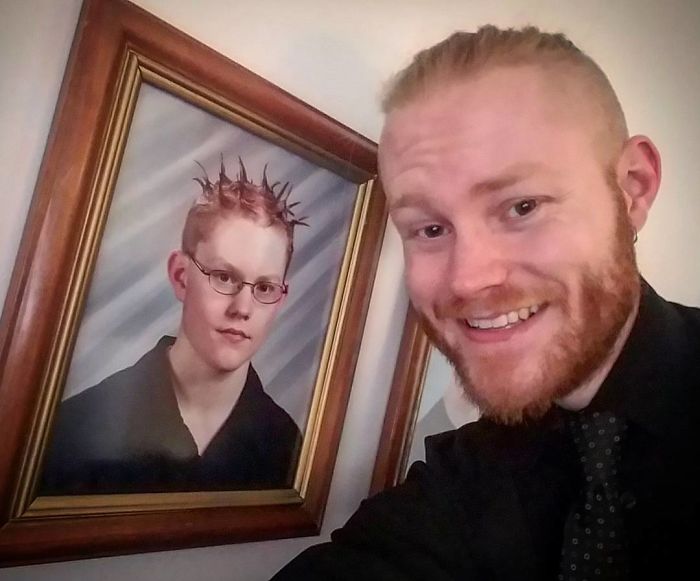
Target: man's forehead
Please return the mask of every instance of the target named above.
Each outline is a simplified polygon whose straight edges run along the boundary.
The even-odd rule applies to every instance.
[[[388,114],[379,146],[380,167],[384,177],[391,178],[396,169],[396,162],[409,157],[415,160],[425,156],[439,158],[443,165],[448,165],[450,156],[466,145],[489,156],[488,148],[498,151],[503,147],[515,147],[511,139],[519,136],[525,149],[532,147],[537,140],[547,140],[556,147],[556,141],[577,133],[587,138],[592,131],[589,110],[576,104],[583,100],[574,97],[569,89],[553,85],[550,76],[539,67],[529,66],[501,67],[473,77],[449,81],[442,86],[436,86]],[[531,137],[532,145],[526,143]]]
[[[539,162],[531,162],[526,161],[500,167],[490,177],[471,183],[468,188],[461,191],[462,199],[466,196],[473,200],[484,199],[495,193],[526,183],[533,179],[540,183],[544,180],[550,183],[562,182],[563,175],[559,168]],[[425,191],[432,191],[429,187],[425,189],[419,188],[405,191],[399,191],[394,195],[389,197],[389,210],[393,213],[405,208],[420,208],[435,202],[430,197],[425,195]]]
[[[583,114],[599,113],[591,84],[586,81],[587,76],[568,65],[554,65],[525,64],[494,66],[479,72],[460,77],[441,78],[387,114],[381,140],[390,139],[397,128],[404,130],[411,127],[411,118],[417,114],[439,123],[449,122],[450,117],[463,113],[511,112],[522,115],[546,112],[548,116],[559,116],[563,119],[581,118]]]

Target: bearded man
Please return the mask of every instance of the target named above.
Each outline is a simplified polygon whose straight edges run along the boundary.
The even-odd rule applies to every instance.
[[[633,247],[660,186],[660,155],[649,137],[630,136],[619,101],[602,70],[561,34],[545,34],[533,27],[504,31],[488,25],[475,33],[458,33],[417,55],[411,65],[397,76],[385,100],[386,123],[380,142],[380,167],[393,221],[403,239],[409,295],[431,338],[456,367],[467,396],[481,408],[482,420],[426,440],[426,463],[415,463],[403,485],[367,500],[345,526],[333,534],[333,542],[307,550],[274,579],[452,580],[645,579],[675,578],[673,571],[689,562],[698,538],[698,393],[700,386],[700,311],[663,301],[639,276]]]

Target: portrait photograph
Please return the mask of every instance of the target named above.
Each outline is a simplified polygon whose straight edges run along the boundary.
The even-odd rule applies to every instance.
[[[40,493],[53,495],[274,488],[288,488],[292,484],[356,197],[355,184],[150,84],[141,85],[95,266],[44,469]],[[191,423],[197,425],[197,412],[213,394],[200,395],[175,388],[187,379],[211,384],[211,391],[228,382],[228,390],[241,392],[232,407],[232,397],[221,397],[222,407],[209,413],[219,425],[203,432],[204,442],[197,442],[184,412],[193,397]],[[179,297],[168,276],[169,255],[175,250],[190,252],[183,266],[191,277],[210,278],[198,297]],[[257,284],[239,289],[239,295],[225,294],[227,277]],[[205,230],[183,245],[183,230],[189,218],[189,230]],[[205,221],[187,212],[208,205],[211,216]],[[234,377],[240,368],[250,376],[242,392]],[[177,374],[172,358],[181,351],[178,341],[186,343]],[[244,191],[237,200],[234,185],[249,187],[248,202]],[[207,262],[197,247],[212,243]],[[266,210],[263,183],[274,208]],[[268,305],[269,288],[280,291]],[[229,180],[233,194],[220,193]],[[199,375],[187,366],[204,367]],[[218,360],[210,351],[222,350]],[[212,201],[205,199],[210,186]]]

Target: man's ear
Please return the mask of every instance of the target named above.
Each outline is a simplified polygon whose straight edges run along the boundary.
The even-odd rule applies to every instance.
[[[661,161],[659,152],[651,140],[647,136],[637,135],[627,140],[624,146],[616,167],[617,182],[623,192],[628,214],[632,225],[636,231],[641,230],[647,219],[648,213],[656,197],[660,185],[661,175]]]
[[[187,269],[189,262],[187,255],[180,250],[174,250],[169,255],[167,263],[168,277],[175,296],[180,302],[184,302],[186,294],[187,282]]]

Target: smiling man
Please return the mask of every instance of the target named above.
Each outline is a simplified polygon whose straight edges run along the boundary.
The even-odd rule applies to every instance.
[[[649,137],[629,136],[624,115],[610,83],[598,66],[562,35],[545,34],[536,29],[502,30],[487,25],[475,33],[458,33],[421,53],[394,81],[385,100],[386,121],[380,144],[380,166],[393,220],[403,240],[408,292],[429,336],[454,364],[466,395],[481,408],[482,420],[426,440],[426,462],[414,464],[404,484],[368,500],[328,544],[307,550],[274,579],[450,580],[647,579],[675,578],[674,570],[691,561],[698,537],[698,396],[700,385],[700,311],[664,301],[639,277],[633,247],[660,186],[660,157]]]
[[[641,228],[658,186],[659,160],[653,144],[644,136],[625,141],[620,109],[611,99],[608,110],[616,124],[596,113],[600,104],[577,97],[595,81],[570,73],[554,82],[552,76],[566,64],[543,65],[493,66],[436,92],[421,87],[421,97],[397,107],[388,117],[382,144],[382,176],[390,197],[393,219],[404,242],[409,291],[431,337],[456,365],[467,391],[484,413],[508,423],[544,413],[555,398],[593,396],[593,371],[605,375],[621,348],[635,314],[640,286],[633,253],[633,233]]]
[[[293,251],[293,230],[304,221],[295,218],[288,200],[289,186],[270,186],[264,173],[261,185],[249,181],[242,161],[235,181],[227,177],[222,163],[218,182],[201,179],[202,195],[187,213],[180,250],[172,251],[167,263],[168,277],[175,296],[182,304],[182,317],[177,337],[164,337],[133,366],[111,376],[61,405],[42,477],[41,494],[75,494],[283,488],[291,486],[301,437],[295,422],[266,394],[250,361],[268,335],[288,291],[286,275]]]

